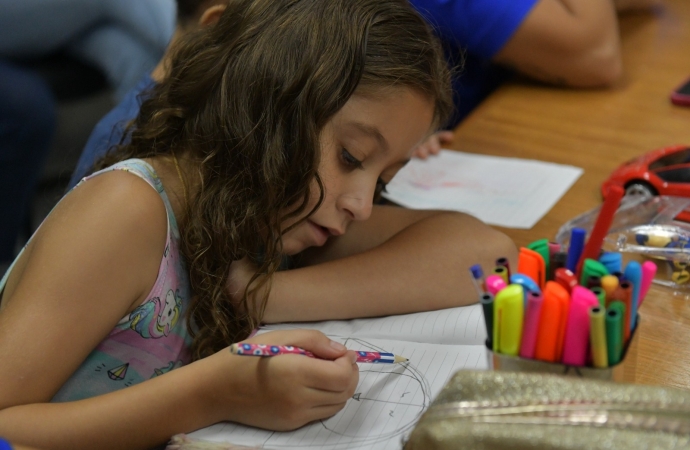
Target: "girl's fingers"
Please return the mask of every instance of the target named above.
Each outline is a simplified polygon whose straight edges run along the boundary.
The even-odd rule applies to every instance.
[[[316,360],[304,361],[300,361],[305,364],[305,373],[304,382],[305,386],[317,390],[326,391],[332,393],[340,393],[353,391],[357,384],[359,377],[359,369],[356,363],[356,357],[355,353],[350,351],[344,356],[333,361]]]
[[[454,139],[454,133],[451,131],[441,131],[436,134],[438,140],[441,144],[445,144],[452,143]]]
[[[294,330],[276,331],[258,335],[246,340],[246,342],[273,345],[290,345],[299,347],[304,349],[323,359],[332,360],[336,359],[344,355],[347,351],[346,347],[339,343],[331,340],[321,332],[314,330],[309,330],[298,329]]]

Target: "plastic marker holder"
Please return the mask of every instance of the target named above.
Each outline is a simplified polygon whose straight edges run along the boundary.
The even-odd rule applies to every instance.
[[[633,316],[635,287],[639,286],[637,308],[643,302],[646,283],[654,276],[653,267],[628,264],[623,273],[619,272],[618,255],[613,253],[603,254],[600,260],[586,258],[579,277],[565,267],[555,267],[552,275],[543,269],[543,256],[530,248],[521,248],[518,269],[510,278],[510,284],[506,285],[500,276],[492,275],[485,280],[484,286],[487,291],[480,297],[488,336],[486,341],[490,367],[499,370],[546,372],[620,381],[633,381],[636,356],[632,349],[636,341],[639,316]],[[535,242],[532,246],[556,254],[567,255],[560,247],[549,246],[545,240]],[[542,286],[537,282],[544,274],[546,278]]]

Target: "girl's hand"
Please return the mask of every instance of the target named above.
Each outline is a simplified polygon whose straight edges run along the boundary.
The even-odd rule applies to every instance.
[[[218,420],[227,420],[272,430],[292,430],[313,421],[330,417],[342,409],[354,393],[359,376],[355,353],[328,338],[320,332],[311,330],[291,330],[266,333],[248,339],[244,342],[299,346],[313,353],[321,359],[298,355],[284,355],[269,357],[260,357],[232,355],[227,348],[201,362],[215,363],[217,368],[213,369],[213,381],[210,385],[222,388],[210,392],[210,398],[222,415]]]
[[[413,151],[412,156],[422,159],[426,159],[430,155],[435,155],[439,153],[443,145],[451,143],[454,139],[454,135],[452,131],[440,131],[433,134]]]

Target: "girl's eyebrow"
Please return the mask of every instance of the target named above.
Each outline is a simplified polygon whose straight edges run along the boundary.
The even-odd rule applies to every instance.
[[[389,151],[389,145],[387,141],[377,127],[359,122],[351,122],[348,124],[361,133],[366,135],[374,139],[378,142],[382,149],[385,154]]]

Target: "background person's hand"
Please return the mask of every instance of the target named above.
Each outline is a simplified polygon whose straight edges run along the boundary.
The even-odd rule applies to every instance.
[[[412,156],[422,159],[426,159],[430,155],[434,155],[438,154],[444,145],[452,142],[454,138],[454,135],[452,131],[440,131],[433,134],[425,141],[414,150]]]

